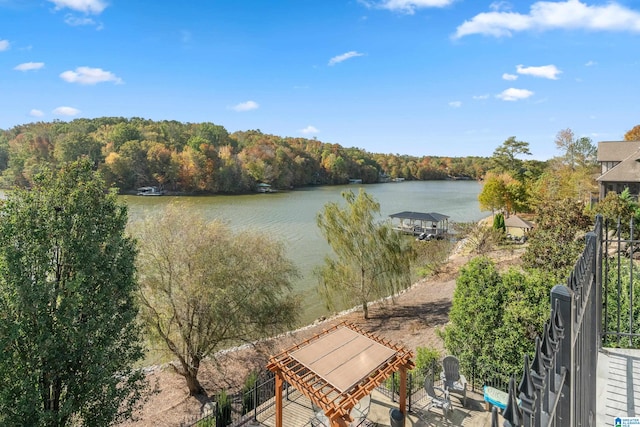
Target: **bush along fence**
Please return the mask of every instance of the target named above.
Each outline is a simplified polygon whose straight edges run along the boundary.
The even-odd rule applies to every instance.
[[[597,353],[601,345],[599,329],[601,314],[602,247],[602,217],[597,216],[594,231],[586,234],[586,246],[567,282],[567,286],[557,285],[551,291],[551,312],[542,336],[536,338],[535,353],[531,362],[528,355],[524,355],[523,373],[518,385],[514,376],[510,379],[507,405],[503,414],[505,427],[526,426],[592,426],[595,422]],[[498,425],[498,414],[495,407],[492,414],[492,425]]]
[[[633,262],[640,257],[640,232],[631,220],[629,225],[607,221],[598,215],[593,232],[586,234],[586,246],[565,285],[557,285],[550,292],[552,310],[541,337],[536,338],[533,356],[523,355],[523,366],[520,372],[506,374],[471,364],[471,372],[465,372],[470,390],[481,393],[484,385],[509,391],[508,403],[503,415],[506,427],[527,426],[593,426],[595,422],[597,354],[603,343],[610,347],[640,348],[640,292],[634,292],[634,282],[640,281],[640,267]],[[272,406],[275,386],[273,377],[267,378],[264,373],[245,393],[228,396],[232,414],[224,420],[220,409],[212,409],[201,419],[183,424],[183,426],[241,426]],[[425,368],[408,373],[408,408],[425,397],[424,384],[424,372],[432,372],[434,385],[442,385],[438,371],[440,360],[432,362],[431,369]],[[395,402],[398,398],[399,380],[395,375],[377,389]],[[498,411],[493,407],[492,424],[498,426]],[[216,424],[204,424],[205,420],[218,417]]]

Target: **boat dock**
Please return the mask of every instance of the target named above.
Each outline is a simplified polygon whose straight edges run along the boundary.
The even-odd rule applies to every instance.
[[[428,213],[404,211],[389,216],[392,220],[392,225],[393,229],[403,233],[421,237],[426,240],[437,239],[442,239],[448,232],[448,216],[434,212]]]

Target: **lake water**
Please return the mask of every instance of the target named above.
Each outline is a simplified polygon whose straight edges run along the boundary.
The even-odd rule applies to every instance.
[[[198,210],[206,219],[221,219],[237,230],[246,229],[261,231],[283,242],[286,248],[288,257],[294,262],[302,276],[294,284],[295,291],[302,294],[304,300],[300,322],[304,324],[328,313],[316,291],[317,281],[312,271],[323,263],[324,257],[331,251],[316,224],[316,216],[328,202],[344,202],[340,192],[347,190],[359,191],[361,187],[381,204],[381,220],[400,211],[435,212],[450,216],[449,222],[462,222],[477,221],[489,215],[480,211],[477,198],[482,186],[474,181],[406,181],[397,183],[312,187],[285,192],[233,196],[169,197],[120,196],[129,208],[130,221],[135,221],[164,208],[168,203],[179,200],[186,208]]]

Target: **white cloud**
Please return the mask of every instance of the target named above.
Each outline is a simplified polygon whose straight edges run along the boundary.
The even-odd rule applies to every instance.
[[[496,11],[504,11],[511,10],[512,6],[509,2],[505,1],[496,1],[492,3],[489,6],[491,10]]]
[[[474,95],[472,98],[472,99],[477,100],[482,100],[487,99],[491,96],[487,94],[483,94],[485,95]]]
[[[521,65],[517,65],[517,71],[519,74],[528,75],[555,80],[558,79],[557,75],[563,72],[554,65],[547,65],[543,66],[531,67],[524,67]]]
[[[48,0],[49,2],[54,3],[57,10],[66,8],[81,12],[88,14],[99,14],[107,7],[107,3],[101,0]]]
[[[591,60],[584,64],[587,67],[593,66],[597,65],[597,62]]]
[[[28,63],[23,63],[18,65],[13,69],[19,71],[24,71],[37,70],[43,68],[45,64],[42,62],[26,62]]]
[[[505,101],[516,101],[521,99],[525,99],[533,95],[534,92],[525,89],[509,88],[500,93],[496,97]]]
[[[360,3],[362,3],[369,7],[377,8],[400,12],[410,14],[414,14],[417,9],[440,7],[444,7],[454,3],[455,0],[382,0],[378,1],[364,0],[360,0]]]
[[[230,108],[238,112],[243,112],[253,110],[259,108],[259,104],[252,100],[241,103],[240,103]]]
[[[456,108],[458,108],[462,106],[462,102],[460,101],[452,101],[447,104],[451,107]]]
[[[30,116],[35,117],[40,117],[44,116],[44,113],[40,110],[36,109],[32,109],[29,113]]]
[[[334,57],[330,59],[328,65],[331,66],[344,61],[351,58],[356,57],[362,56],[365,55],[356,51],[350,51],[343,54]]]
[[[518,76],[516,75],[511,74],[507,73],[504,73],[502,76],[503,79],[505,80],[512,81],[517,80]]]
[[[4,51],[9,49],[10,45],[10,42],[7,40],[0,40],[0,51]]]
[[[80,110],[77,109],[72,107],[64,106],[60,106],[62,107],[58,107],[53,110],[53,114],[63,116],[74,116],[80,113]]]
[[[70,83],[78,83],[84,85],[93,85],[104,82],[114,82],[115,84],[119,84],[123,83],[121,78],[108,71],[105,71],[99,68],[79,67],[74,71],[66,71],[60,74],[60,77],[64,80]]]
[[[96,25],[96,22],[91,18],[84,16],[86,17],[78,17],[71,14],[67,14],[65,17],[65,23],[71,26],[91,26]]]
[[[598,31],[623,31],[640,32],[640,12],[625,7],[614,2],[609,2],[603,5],[588,5],[578,0],[569,0],[559,2],[539,1],[531,5],[528,15],[506,11],[497,11],[481,13],[466,21],[457,28],[454,38],[459,38],[474,34],[482,34],[496,37],[511,36],[513,32],[532,30],[541,31],[557,29],[580,29]]]
[[[319,133],[319,130],[313,126],[311,124],[303,129],[300,130],[301,133],[306,135],[309,134],[315,134]]]

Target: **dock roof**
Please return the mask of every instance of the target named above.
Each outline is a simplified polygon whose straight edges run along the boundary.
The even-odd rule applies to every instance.
[[[412,212],[410,211],[404,211],[396,214],[388,215],[392,218],[395,218],[417,220],[424,221],[439,222],[447,219],[450,217],[439,213],[432,212],[430,213]]]

